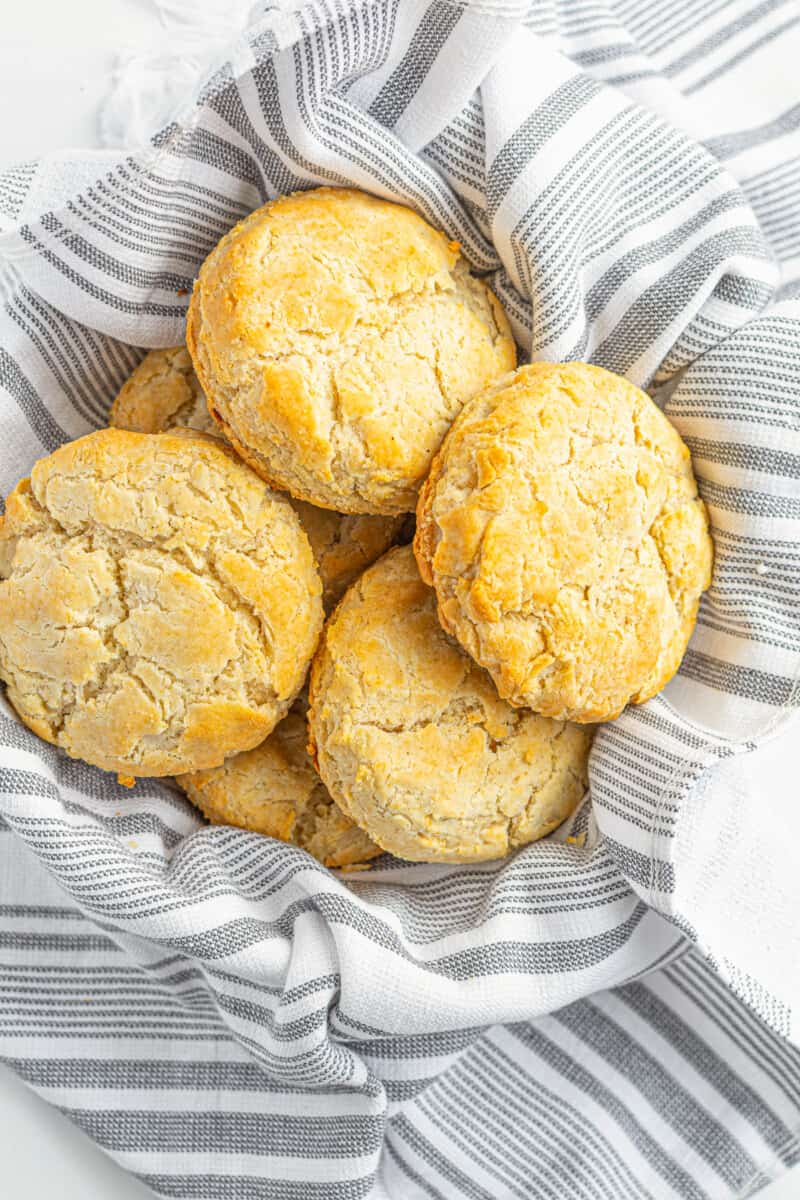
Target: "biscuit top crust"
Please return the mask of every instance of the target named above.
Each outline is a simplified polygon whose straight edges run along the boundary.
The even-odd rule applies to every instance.
[[[185,346],[151,350],[132,373],[114,400],[109,417],[109,426],[146,433],[161,433],[175,427],[187,427],[206,433],[217,433],[217,427],[208,410],[206,399]]]
[[[309,544],[294,511],[218,440],[190,434],[145,435],[105,429],[65,445],[37,464],[9,497],[0,537],[0,670],[18,714],[39,735],[95,765],[127,775],[157,775],[210,766],[261,741],[287,710],[302,684],[322,623],[321,586]]]
[[[202,265],[189,308],[186,340],[213,415],[232,444],[263,477],[301,499],[344,512],[377,512],[392,515],[411,511],[435,450],[464,401],[515,365],[516,350],[501,306],[483,282],[472,276],[457,247],[410,209],[353,190],[323,188],[278,198],[250,215],[224,237]]]
[[[389,551],[352,586],[328,622],[311,673],[309,727],[319,772],[337,803],[383,848],[411,860],[465,862],[496,858],[551,831],[567,817],[584,795],[590,731],[584,727],[556,722],[517,709],[500,699],[490,678],[440,629],[434,593],[421,581],[410,546]]]
[[[705,506],[698,495],[688,450],[675,429],[647,395],[626,380],[600,368],[580,363],[538,363],[523,367],[471,401],[454,424],[435,461],[418,503],[415,551],[422,576],[436,588],[441,623],[492,676],[502,697],[554,718],[593,722],[615,717],[628,702],[640,703],[655,694],[677,670],[695,621],[700,595],[710,582],[713,551]]]
[[[237,826],[288,842],[306,850],[326,866],[336,868],[360,865],[379,855],[382,850],[336,806],[316,772],[306,750],[308,732],[303,707],[299,701],[260,746],[227,759],[220,767],[178,776],[177,781],[189,798],[211,822]]]

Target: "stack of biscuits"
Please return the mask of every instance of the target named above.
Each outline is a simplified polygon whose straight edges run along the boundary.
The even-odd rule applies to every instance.
[[[713,546],[685,444],[650,398],[623,378],[584,363],[516,365],[516,349],[502,305],[447,238],[406,207],[351,190],[322,188],[269,202],[227,233],[202,266],[189,304],[186,346],[150,351],[114,400],[109,427],[65,445],[38,463],[8,498],[0,533],[0,673],[17,714],[37,735],[130,784],[144,776],[171,776],[207,818],[294,843],[330,867],[359,869],[384,850],[414,862],[473,862],[500,857],[551,832],[575,809],[587,787],[587,761],[594,727],[654,695],[678,669],[710,576]]]

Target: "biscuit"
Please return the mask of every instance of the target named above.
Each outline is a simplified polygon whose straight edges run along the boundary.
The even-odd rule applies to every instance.
[[[112,406],[109,420],[110,426],[138,432],[157,433],[182,425],[219,436],[223,436],[209,414],[205,396],[184,347],[149,352],[122,388]],[[399,539],[404,518],[365,514],[341,514],[290,498],[311,544],[322,582],[324,608],[329,611],[356,577]]]
[[[436,588],[441,623],[492,676],[502,697],[553,718],[596,722],[616,717],[628,702],[641,703],[658,692],[677,670],[694,625],[700,596],[710,581],[713,552],[705,506],[698,496],[689,451],[674,428],[646,394],[621,377],[590,365],[537,363],[521,369],[467,404],[445,440],[420,497],[414,546],[422,576]]]
[[[175,427],[187,427],[211,434],[217,433],[217,427],[209,412],[205,396],[196,375],[188,352],[184,346],[150,351],[130,376],[113,402],[109,417],[109,426],[144,433],[161,433]]]
[[[417,492],[445,432],[466,399],[516,365],[516,351],[501,304],[482,281],[472,276],[457,247],[410,209],[353,190],[322,188],[274,200],[249,216],[224,237],[202,265],[189,306],[186,341],[215,420],[239,453],[269,482],[310,503],[344,512],[398,514],[414,510]]]
[[[306,750],[307,726],[302,705],[298,702],[260,746],[229,758],[220,767],[178,776],[177,781],[188,797],[212,823],[234,825],[290,843],[307,851],[331,869],[363,864],[381,853],[380,848],[335,805],[316,772]]]
[[[65,445],[38,462],[10,496],[0,530],[0,669],[11,702],[26,725],[73,756],[128,777],[170,774],[217,765],[228,755],[258,745],[286,712],[302,685],[322,624],[321,586],[308,541],[292,508],[218,440],[201,436],[147,435],[105,429]]]
[[[289,498],[300,519],[312,547],[323,586],[323,602],[326,612],[330,612],[353,581],[388,549],[403,537],[406,519],[403,515],[393,517],[371,514],[344,514],[320,508],[306,502]]]
[[[437,620],[435,594],[420,579],[411,547],[398,547],[388,552],[351,587],[328,622],[311,672],[309,726],[311,748],[322,778],[336,802],[378,845],[398,856],[416,861],[469,862],[497,858],[552,831],[575,809],[587,786],[587,758],[591,735],[587,727],[555,722],[513,707],[499,698],[490,677],[443,632]]]

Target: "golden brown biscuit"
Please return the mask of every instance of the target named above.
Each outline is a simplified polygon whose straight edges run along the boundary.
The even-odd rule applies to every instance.
[[[37,734],[90,763],[125,776],[163,775],[218,765],[227,755],[256,746],[285,714],[302,684],[322,623],[321,586],[308,541],[290,504],[274,493],[219,440],[198,436],[146,435],[105,429],[65,445],[38,462],[9,498],[0,533],[0,670],[17,713]]]
[[[515,348],[504,313],[491,291],[471,274],[457,247],[410,209],[356,191],[322,188],[277,199],[253,213],[223,238],[201,267],[188,312],[187,343],[215,419],[237,450],[268,481],[311,503],[340,511],[397,514],[411,511],[435,450],[464,401],[515,365]]]
[[[326,866],[335,868],[359,865],[379,855],[382,851],[335,804],[319,778],[306,751],[308,731],[303,707],[299,701],[260,746],[230,758],[217,768],[178,776],[177,781],[189,798],[212,823],[234,825],[294,844],[306,850]]]
[[[646,394],[621,377],[590,365],[537,363],[521,369],[467,404],[445,440],[420,497],[414,546],[422,576],[436,587],[441,622],[492,676],[503,698],[559,720],[600,721],[616,717],[628,702],[641,703],[656,693],[677,670],[695,621],[700,594],[709,585],[713,552],[706,511],[697,493],[689,453],[680,436]]]
[[[109,426],[147,434],[165,432],[175,427],[187,427],[213,434],[218,432],[216,424],[210,415],[205,397],[185,346],[150,351],[130,376],[113,402],[109,417]]]
[[[311,746],[321,776],[339,806],[383,848],[410,860],[464,862],[497,858],[550,832],[571,813],[585,792],[590,731],[585,727],[555,722],[514,708],[500,699],[490,679],[442,630],[437,620],[435,595],[420,579],[410,546],[391,550],[352,586],[328,622],[311,673],[309,724]]]
[[[138,432],[157,433],[184,426],[225,438],[209,414],[205,397],[185,347],[151,351],[128,379],[112,405],[110,426]],[[300,518],[313,550],[322,582],[324,607],[329,611],[356,577],[399,539],[406,517],[363,514],[342,514],[289,498]]]

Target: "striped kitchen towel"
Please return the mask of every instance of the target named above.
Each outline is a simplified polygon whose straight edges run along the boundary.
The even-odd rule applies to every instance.
[[[482,0],[312,0],[266,6],[184,111],[144,148],[93,179],[85,164],[27,163],[1,177],[0,486],[5,493],[42,453],[105,422],[110,400],[145,348],[181,341],[187,295],[199,263],[224,230],[267,197],[320,183],[347,183],[411,204],[455,239],[501,295],[523,351],[535,358],[595,360],[651,388],[690,445],[717,546],[714,580],[681,671],[661,696],[598,731],[586,800],[562,831],[502,862],[463,867],[407,865],[386,856],[364,875],[336,876],[298,850],[235,829],[206,827],[169,784],[141,779],[134,790],[38,741],[4,708],[0,719],[0,1056],[161,1196],[291,1200],[462,1198],[721,1200],[749,1195],[800,1156],[800,861],[794,840],[800,653],[800,108],[797,101],[800,13],[782,0]]]

